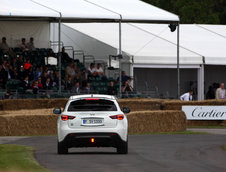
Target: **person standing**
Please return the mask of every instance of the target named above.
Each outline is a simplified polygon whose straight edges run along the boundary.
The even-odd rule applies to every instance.
[[[216,99],[225,99],[226,97],[226,91],[224,87],[224,83],[221,83],[220,86],[221,87],[216,90]]]
[[[192,101],[193,99],[192,94],[193,96],[193,90],[188,91],[190,92],[184,93],[184,94],[180,96],[180,100],[187,101]]]
[[[30,37],[30,42],[28,43],[27,44],[28,49],[31,51],[35,51],[36,49],[34,45],[34,38],[32,37]]]

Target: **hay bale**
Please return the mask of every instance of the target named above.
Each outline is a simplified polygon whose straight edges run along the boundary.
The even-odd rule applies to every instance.
[[[14,136],[35,135],[49,135],[56,134],[57,117],[59,117],[57,115],[53,115],[53,109],[40,109],[36,110],[28,110],[8,111],[1,111],[0,114],[0,124],[1,128],[0,133],[1,136]]]
[[[4,100],[0,101],[0,109],[3,110],[12,110],[29,109],[43,109],[47,108],[62,107],[64,106],[67,100],[68,99],[11,99],[9,100]]]
[[[1,126],[2,130],[0,133],[1,136],[16,136],[35,135],[52,135],[57,133],[57,116],[51,115],[16,115],[18,116],[10,115],[6,115],[8,116],[3,116],[0,118],[4,118],[5,123],[6,125]]]
[[[162,104],[162,110],[182,110],[182,106],[185,105],[191,105],[196,106],[201,105],[206,106],[210,105],[208,106],[221,105],[226,105],[226,100],[213,100],[197,101],[189,101],[173,100],[166,100],[168,101],[163,101]]]
[[[48,104],[48,108],[56,108],[56,107],[60,108],[64,108],[66,104],[68,99],[62,98],[58,99],[49,99]]]
[[[8,130],[8,126],[7,128],[8,124],[7,126],[7,121],[4,117],[0,116],[0,136],[8,136],[6,134]]]
[[[186,129],[186,117],[183,111],[138,111],[136,112],[132,112],[127,116],[129,124],[129,133],[141,133],[160,132],[176,132],[185,131]]]
[[[137,111],[154,110],[159,110],[161,109],[161,105],[162,101],[157,99],[119,99],[118,101],[121,108],[123,107],[127,107],[131,109],[131,111]]]

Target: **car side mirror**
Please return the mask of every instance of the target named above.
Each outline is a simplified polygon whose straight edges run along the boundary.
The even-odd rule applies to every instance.
[[[123,111],[122,109],[123,113],[129,113],[130,112],[130,108],[124,107],[123,106]]]
[[[53,111],[54,114],[61,114],[61,109],[59,108],[55,108]]]

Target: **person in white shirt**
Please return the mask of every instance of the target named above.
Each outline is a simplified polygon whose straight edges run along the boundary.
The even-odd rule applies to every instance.
[[[188,91],[190,92],[184,93],[184,94],[180,96],[180,100],[187,101],[192,101],[193,99],[192,94],[193,96],[193,90]]]
[[[102,68],[100,63],[97,64],[96,72],[98,76],[102,77],[104,74],[104,72]]]
[[[89,68],[88,69],[88,76],[96,76],[97,72],[96,71],[95,64],[93,63],[91,63]]]
[[[216,99],[225,99],[226,97],[226,91],[224,87],[224,83],[221,83],[220,86],[221,87],[216,90]]]

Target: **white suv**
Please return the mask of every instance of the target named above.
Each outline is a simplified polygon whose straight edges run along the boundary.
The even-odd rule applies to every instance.
[[[117,153],[124,154],[128,154],[128,124],[127,119],[124,113],[128,113],[131,111],[127,108],[123,108],[122,112],[119,105],[114,96],[93,94],[89,95],[81,95],[71,96],[68,101],[62,113],[60,108],[53,109],[55,114],[59,114],[57,127],[58,131],[58,154],[64,154],[68,153],[68,148],[75,147],[117,147]]]

